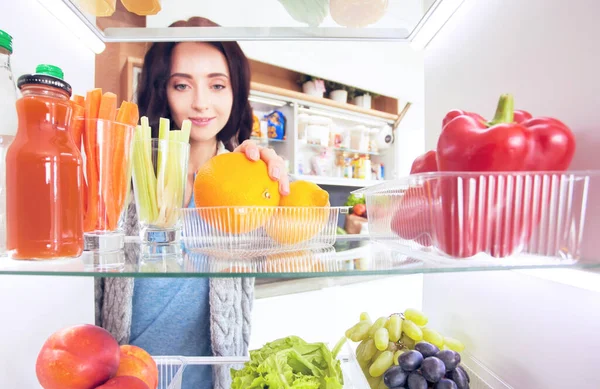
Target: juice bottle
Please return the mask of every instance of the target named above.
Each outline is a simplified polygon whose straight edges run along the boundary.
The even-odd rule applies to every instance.
[[[0,255],[5,254],[6,250],[6,170],[5,159],[6,153],[16,134],[18,124],[16,107],[17,93],[11,68],[10,57],[12,53],[12,37],[4,31],[0,30],[0,132]]]
[[[50,65],[39,65],[35,74],[21,76],[17,83],[23,95],[17,102],[18,122],[17,134],[6,155],[7,175],[7,248],[10,256],[15,259],[49,259],[81,256],[83,249],[83,232],[82,157],[68,132],[72,114],[72,106],[70,102],[71,86],[62,79],[62,70]]]

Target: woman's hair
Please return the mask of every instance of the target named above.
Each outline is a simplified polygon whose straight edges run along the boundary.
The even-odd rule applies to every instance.
[[[228,64],[233,97],[233,102],[230,117],[223,129],[216,135],[229,151],[250,137],[252,126],[252,109],[248,100],[250,88],[250,69],[249,62],[238,43],[233,42],[206,42],[219,50],[225,57]],[[170,119],[173,127],[173,122],[167,98],[167,83],[171,70],[171,60],[173,49],[180,42],[157,42],[152,44],[145,56],[137,94],[137,98],[140,114],[148,117],[153,131],[152,137],[158,137],[159,120],[161,117]],[[193,17],[185,21],[176,21],[169,27],[214,27],[219,25],[207,19],[200,17]]]

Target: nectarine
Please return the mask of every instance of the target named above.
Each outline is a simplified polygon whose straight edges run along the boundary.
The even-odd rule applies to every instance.
[[[120,361],[120,350],[117,342],[108,331],[93,325],[77,325],[60,330],[53,334],[47,339],[39,353],[36,364],[36,374],[39,382],[44,389],[93,389],[109,380],[117,371]]]
[[[143,381],[137,377],[129,376],[118,376],[120,377],[115,377],[106,382],[105,384],[98,387],[95,389],[149,389],[148,385]]]
[[[139,347],[131,345],[122,345],[120,348],[121,355],[120,360],[120,364],[117,371],[116,376],[133,376],[139,378],[147,384],[149,389],[156,389],[158,385],[158,371],[157,366],[153,358],[143,349]]]

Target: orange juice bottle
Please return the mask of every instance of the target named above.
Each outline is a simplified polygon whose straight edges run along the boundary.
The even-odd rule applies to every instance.
[[[49,65],[39,65],[35,74],[21,76],[17,83],[23,95],[17,102],[18,124],[17,134],[6,155],[7,209],[7,251],[13,259],[48,259],[74,257],[81,255],[84,247],[83,232],[82,158],[68,130],[72,114],[72,106],[70,102],[71,86],[63,80],[62,69]]]
[[[142,16],[152,15],[156,15],[161,9],[161,5],[160,0],[121,0],[122,4],[128,11],[136,14]]]

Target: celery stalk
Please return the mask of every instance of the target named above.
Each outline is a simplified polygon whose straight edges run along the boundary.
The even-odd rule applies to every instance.
[[[139,220],[151,224],[156,217],[157,212],[156,203],[156,179],[154,174],[151,156],[150,139],[150,129],[147,117],[142,117],[141,120],[142,125],[136,127],[136,131],[134,135],[134,151],[133,168],[135,172],[135,185],[138,191],[137,196],[138,200]]]

